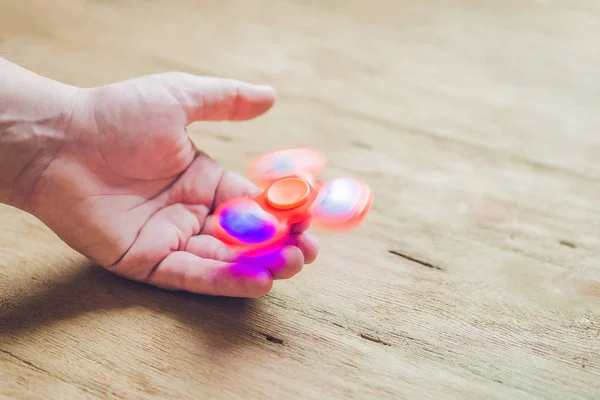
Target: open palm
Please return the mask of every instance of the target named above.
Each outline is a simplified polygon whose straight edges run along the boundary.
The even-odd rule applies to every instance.
[[[92,89],[78,89],[69,114],[68,132],[64,145],[47,159],[40,177],[32,191],[29,202],[32,213],[39,218],[70,246],[104,267],[122,276],[161,287],[215,295],[250,297],[262,296],[270,290],[274,279],[286,279],[298,273],[305,263],[311,263],[317,256],[317,245],[311,237],[303,232],[307,226],[296,226],[289,245],[276,255],[259,259],[240,259],[211,234],[210,214],[218,204],[228,199],[253,193],[258,189],[242,176],[228,171],[194,146],[187,135],[186,126],[196,121],[247,120],[264,114],[274,104],[275,94],[273,89],[232,80],[200,77],[182,73],[167,73],[146,76]]]

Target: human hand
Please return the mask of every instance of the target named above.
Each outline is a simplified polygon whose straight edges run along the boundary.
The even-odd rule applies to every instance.
[[[195,147],[187,135],[186,126],[197,121],[240,121],[255,118],[270,109],[275,100],[274,89],[225,79],[199,77],[182,73],[167,73],[147,76],[91,89],[69,88],[68,117],[61,120],[65,133],[59,147],[36,162],[39,173],[29,186],[22,184],[23,209],[36,216],[70,246],[100,265],[121,276],[167,289],[183,290],[203,294],[243,297],[259,297],[269,292],[274,280],[291,278],[306,264],[315,261],[318,249],[315,239],[304,232],[308,226],[296,226],[287,246],[276,255],[242,260],[211,234],[211,213],[220,203],[231,198],[254,193],[258,189],[243,177],[229,171]]]

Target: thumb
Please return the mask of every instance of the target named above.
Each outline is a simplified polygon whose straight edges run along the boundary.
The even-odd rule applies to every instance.
[[[263,114],[271,108],[276,98],[276,92],[272,87],[253,84],[232,79],[198,76],[186,73],[175,72],[156,75],[162,85],[176,100],[183,108],[187,117],[187,125],[197,121],[239,121],[252,119]]]

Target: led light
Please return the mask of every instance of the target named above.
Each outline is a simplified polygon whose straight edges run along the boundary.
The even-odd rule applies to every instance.
[[[237,204],[229,207],[221,212],[219,220],[220,224],[227,233],[241,242],[249,244],[256,244],[265,242],[271,239],[275,236],[277,229],[277,222],[274,217],[264,211],[257,205],[254,206],[246,204]]]
[[[352,217],[356,211],[357,204],[360,199],[360,193],[361,187],[359,183],[352,179],[348,178],[339,178],[326,183],[321,192],[316,200],[318,204],[317,213],[328,218],[344,219]]]

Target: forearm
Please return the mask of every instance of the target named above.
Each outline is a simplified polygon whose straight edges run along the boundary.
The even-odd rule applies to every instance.
[[[41,76],[8,61],[0,58],[0,202],[18,207],[25,203],[29,194],[53,155],[58,152],[64,139],[65,127],[69,124],[71,104],[73,104],[76,89]]]

